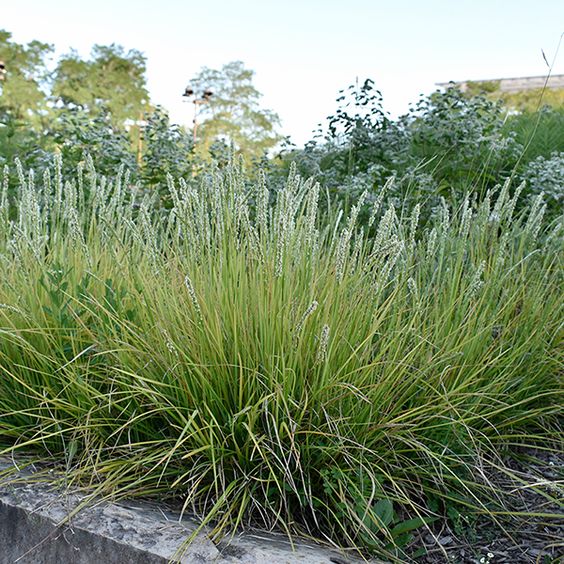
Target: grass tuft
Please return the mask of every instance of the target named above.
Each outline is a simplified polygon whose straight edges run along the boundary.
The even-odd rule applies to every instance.
[[[347,217],[337,212],[319,216],[319,187],[300,178],[293,169],[283,190],[271,195],[263,179],[250,184],[239,162],[211,172],[197,189],[181,180],[168,179],[173,209],[160,211],[149,196],[131,189],[122,170],[113,180],[98,176],[91,161],[74,179],[63,178],[59,161],[41,183],[18,167],[19,190],[0,194],[0,436],[4,454],[20,450],[63,462],[70,480],[109,496],[165,496],[214,526],[218,536],[245,524],[310,536],[339,545],[400,558],[418,528],[427,527],[454,506],[464,511],[502,515],[505,501],[488,477],[488,467],[504,468],[504,454],[515,445],[543,444],[544,448],[561,448],[558,423],[562,402],[562,221],[545,224],[540,198],[515,216],[515,197],[508,183],[477,204],[467,199],[459,210],[444,206],[423,232],[418,226],[418,210],[404,220],[391,208],[381,210],[365,193]],[[368,225],[359,225],[361,209],[376,210]]]

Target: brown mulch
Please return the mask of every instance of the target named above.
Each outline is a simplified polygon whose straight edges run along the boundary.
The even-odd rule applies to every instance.
[[[422,535],[421,539],[427,548],[427,554],[414,561],[423,564],[449,563],[464,564],[549,564],[564,563],[564,453],[545,452],[541,450],[523,449],[517,458],[504,461],[518,479],[510,478],[501,471],[488,476],[502,493],[505,506],[511,511],[526,514],[507,518],[499,524],[485,517],[473,517],[461,526],[443,525],[441,529]],[[561,515],[561,518],[534,516],[533,513]]]

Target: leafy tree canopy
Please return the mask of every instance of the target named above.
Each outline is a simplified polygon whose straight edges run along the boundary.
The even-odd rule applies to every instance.
[[[5,63],[7,71],[6,77],[0,84],[1,93],[0,102],[0,108],[3,124],[8,117],[17,120],[27,119],[29,125],[36,127],[39,126],[40,120],[46,109],[47,95],[44,88],[48,78],[48,71],[46,63],[47,56],[52,52],[53,47],[49,44],[34,40],[25,45],[12,41],[12,33],[0,29],[0,59]]]
[[[121,125],[128,119],[137,120],[148,107],[149,96],[145,80],[146,62],[145,56],[138,50],[125,51],[123,47],[113,44],[108,46],[94,45],[91,60],[84,60],[74,50],[59,60],[55,73],[52,93],[55,98],[66,107],[80,106],[96,116],[109,111],[113,123]]]
[[[221,140],[233,145],[239,151],[255,157],[261,156],[264,152],[276,145],[281,138],[276,129],[280,123],[279,117],[275,112],[260,107],[261,94],[253,84],[254,71],[245,68],[240,60],[223,65],[219,70],[204,67],[189,83],[198,98],[208,89],[213,93],[207,104],[198,105],[199,118],[204,120],[198,131],[198,137],[208,151],[214,141]]]

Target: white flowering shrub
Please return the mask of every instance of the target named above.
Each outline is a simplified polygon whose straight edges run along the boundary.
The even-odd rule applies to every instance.
[[[553,152],[548,159],[542,156],[540,156],[526,165],[521,177],[527,184],[528,191],[533,194],[539,194],[544,193],[547,204],[557,210],[564,204],[564,152]]]

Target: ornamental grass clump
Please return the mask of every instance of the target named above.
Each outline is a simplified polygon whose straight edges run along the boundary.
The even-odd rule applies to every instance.
[[[4,453],[20,452],[62,462],[68,483],[85,486],[96,496],[159,496],[172,500],[213,527],[216,535],[247,525],[305,535],[362,551],[400,555],[411,548],[413,529],[431,526],[453,503],[468,512],[502,515],[504,500],[489,479],[489,468],[504,468],[504,455],[517,444],[559,449],[558,416],[561,412],[562,222],[543,224],[541,201],[514,217],[515,203],[507,184],[477,204],[470,198],[457,210],[445,204],[425,231],[418,228],[419,207],[406,219],[364,195],[349,215],[338,212],[319,216],[320,187],[292,171],[283,190],[271,194],[263,176],[251,183],[237,161],[222,170],[212,169],[199,186],[169,177],[172,210],[157,205],[151,194],[132,188],[123,169],[112,180],[98,176],[90,159],[74,178],[63,178],[60,160],[39,181],[18,167],[19,189],[10,194],[7,169],[0,201],[0,432]],[[363,206],[371,219],[365,225],[357,220]]]

